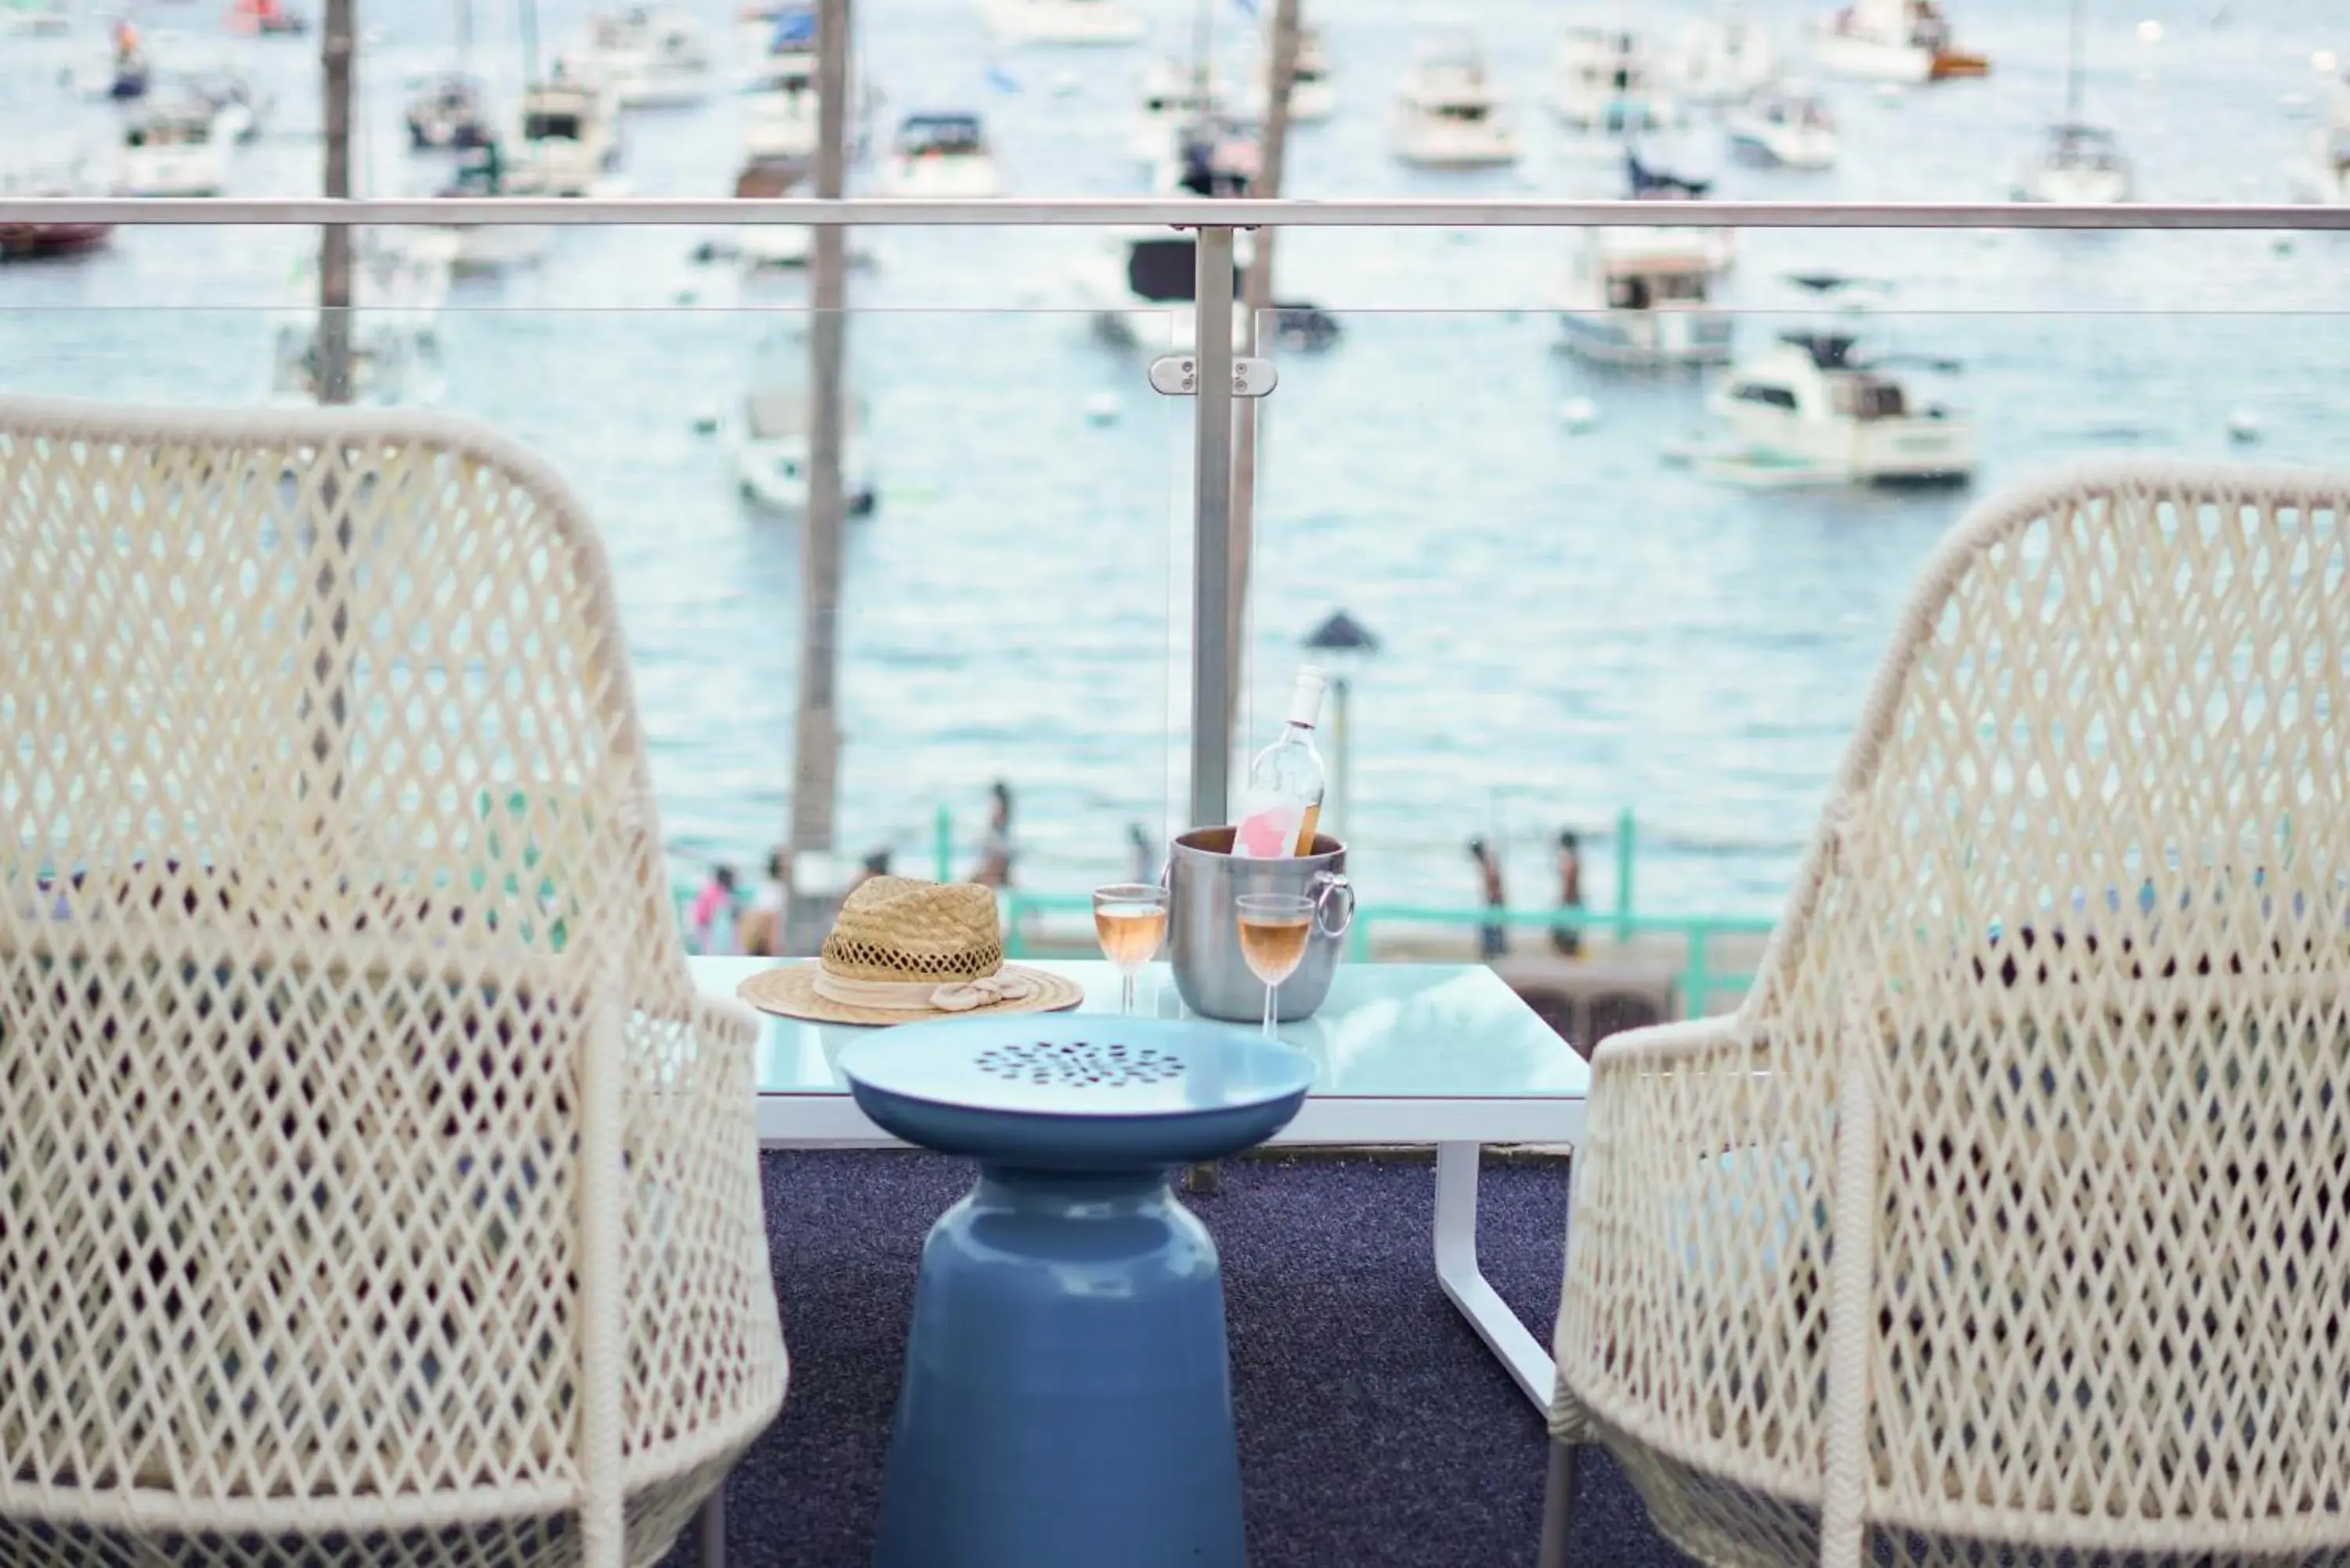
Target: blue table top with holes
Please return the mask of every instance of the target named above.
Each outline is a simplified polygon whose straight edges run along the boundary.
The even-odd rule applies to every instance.
[[[993,1164],[1073,1170],[1130,1169],[1207,1160],[1245,1149],[1273,1136],[1295,1115],[1313,1080],[1314,1066],[1304,1052],[1253,1032],[1209,1023],[1090,1014],[1018,1014],[912,1024],[877,1032],[847,1046],[837,1064],[862,1111],[883,1129],[911,1143]]]

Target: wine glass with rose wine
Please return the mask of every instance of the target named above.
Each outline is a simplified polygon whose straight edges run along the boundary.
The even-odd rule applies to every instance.
[[[1121,1013],[1134,1012],[1137,973],[1157,952],[1165,934],[1170,897],[1166,888],[1153,884],[1111,884],[1096,888],[1092,898],[1097,940],[1106,957],[1121,977]]]
[[[1239,940],[1243,955],[1250,970],[1266,987],[1262,1033],[1268,1038],[1274,1038],[1277,989],[1301,964],[1312,929],[1315,906],[1311,898],[1294,895],[1242,895],[1235,899]]]

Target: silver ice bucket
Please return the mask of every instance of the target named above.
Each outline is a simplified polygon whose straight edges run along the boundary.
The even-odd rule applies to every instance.
[[[1304,959],[1277,992],[1277,1019],[1285,1022],[1310,1017],[1327,995],[1354,909],[1354,892],[1345,874],[1346,845],[1328,835],[1316,835],[1312,855],[1275,858],[1242,858],[1230,854],[1235,830],[1230,826],[1193,830],[1174,839],[1168,867],[1172,971],[1181,1000],[1196,1014],[1220,1020],[1255,1023],[1263,1016],[1264,988],[1248,968],[1239,944],[1235,898],[1246,895],[1294,895],[1315,900],[1315,918]]]

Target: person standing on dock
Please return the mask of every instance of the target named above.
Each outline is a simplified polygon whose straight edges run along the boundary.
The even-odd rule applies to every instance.
[[[1564,829],[1557,840],[1556,865],[1560,881],[1559,901],[1561,913],[1578,917],[1585,904],[1580,885],[1579,837],[1573,829]],[[1553,945],[1563,957],[1575,958],[1582,954],[1581,932],[1578,925],[1564,921],[1552,928]]]
[[[1500,860],[1483,837],[1471,837],[1467,846],[1470,857],[1480,871],[1482,900],[1488,910],[1500,911],[1507,906]],[[1506,929],[1503,924],[1496,922],[1480,926],[1480,955],[1489,962],[1505,956],[1507,949]]]
[[[983,886],[998,889],[1009,888],[1014,850],[1012,836],[1013,796],[1007,783],[999,779],[989,787],[992,802],[989,823],[982,846],[980,864],[970,880]]]
[[[767,858],[766,874],[737,927],[737,946],[747,956],[781,957],[783,935],[787,922],[791,852],[787,847],[777,847]]]
[[[689,916],[689,928],[697,951],[706,954],[725,952],[731,942],[736,875],[729,865],[718,864],[712,867],[710,876],[692,902]]]

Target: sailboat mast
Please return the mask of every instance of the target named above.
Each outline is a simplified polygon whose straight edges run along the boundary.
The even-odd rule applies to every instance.
[[[1213,24],[1211,0],[1198,0],[1195,9],[1192,71],[1196,101],[1204,107],[1208,99],[1213,33]]]
[[[2074,125],[2082,123],[2083,58],[2085,36],[2085,0],[2073,0],[2071,10],[2071,24],[2065,108],[2065,123]]]

